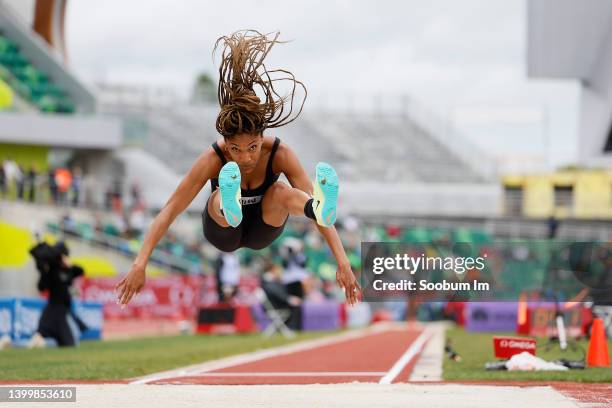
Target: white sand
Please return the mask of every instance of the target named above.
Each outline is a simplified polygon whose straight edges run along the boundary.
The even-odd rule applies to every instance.
[[[427,408],[512,408],[516,407],[527,408],[576,408],[575,404],[561,394],[549,387],[474,386],[470,385],[401,384],[385,385],[369,383],[351,383],[334,385],[263,385],[239,386],[171,385],[128,385],[106,384],[96,385],[77,385],[77,403],[20,403],[16,404],[0,403],[0,406],[38,408],[44,406],[75,408],[103,408],[120,407],[124,408],[145,407],[149,408],[214,407],[226,408],[245,407],[334,408],[372,408],[376,407]]]

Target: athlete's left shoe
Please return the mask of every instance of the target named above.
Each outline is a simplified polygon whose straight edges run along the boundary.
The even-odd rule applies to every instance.
[[[322,226],[329,227],[335,223],[337,216],[337,206],[339,183],[337,174],[333,167],[327,163],[319,162],[316,167],[316,175],[315,177],[313,199],[314,197],[313,208],[317,223]]]
[[[222,168],[219,174],[218,180],[221,197],[221,205],[223,212],[223,214],[228,224],[235,228],[241,223],[242,219],[241,190],[241,176],[239,168],[236,162],[227,162]]]

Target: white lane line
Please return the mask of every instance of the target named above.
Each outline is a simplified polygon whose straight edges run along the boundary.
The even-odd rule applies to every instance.
[[[408,380],[409,382],[418,381],[425,381],[429,382],[442,380],[444,352],[445,332],[449,326],[449,322],[436,322],[427,324],[431,331],[432,335],[423,349],[412,371]]]
[[[351,376],[359,377],[363,376],[370,377],[379,377],[385,375],[387,372],[352,372],[347,372],[228,372],[210,372],[197,374],[197,377],[329,377],[346,376],[353,377]]]
[[[386,374],[379,382],[379,384],[391,384],[394,379],[398,376],[405,367],[422,349],[429,339],[430,335],[429,330],[426,329],[416,340],[412,342],[408,349],[406,351]]]
[[[388,322],[390,323],[382,323],[330,337],[319,339],[309,340],[284,346],[281,346],[224,358],[167,371],[155,373],[141,377],[132,379],[128,384],[143,384],[171,378],[196,375],[237,365],[253,362],[272,357],[294,353],[338,343],[367,336],[379,334],[383,332],[396,330],[403,331],[408,329],[408,325]]]

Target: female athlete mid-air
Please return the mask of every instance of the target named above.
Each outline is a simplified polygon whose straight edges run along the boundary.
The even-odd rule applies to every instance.
[[[293,105],[296,88],[300,87],[306,92],[304,85],[289,72],[281,69],[267,70],[263,61],[274,45],[280,42],[277,33],[271,38],[256,31],[248,30],[219,38],[215,45],[215,51],[221,47],[218,93],[220,109],[216,122],[216,129],[223,137],[201,154],[150,226],[130,271],[117,285],[118,303],[125,305],[144,287],[146,265],[152,252],[173,221],[192,201],[210,179],[212,192],[202,215],[203,229],[206,239],[221,251],[230,252],[242,247],[261,249],[271,244],[282,232],[289,215],[303,215],[313,220],[328,244],[337,262],[336,282],[344,289],[348,304],[356,304],[360,290],[335,227],[339,182],[335,170],[327,163],[317,163],[315,181],[311,182],[294,152],[277,137],[268,136],[266,130],[280,127],[296,119],[303,107],[305,94],[299,109],[294,113]],[[292,90],[288,96],[280,97],[274,86],[284,81],[289,83]],[[285,175],[290,185],[278,180],[281,173]],[[256,89],[264,99],[257,96]]]

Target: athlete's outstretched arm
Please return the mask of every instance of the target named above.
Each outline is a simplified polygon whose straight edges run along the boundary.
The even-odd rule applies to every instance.
[[[339,236],[334,226],[326,227],[321,226],[315,223],[319,231],[325,239],[335,258],[338,266],[336,275],[336,279],[339,286],[344,289],[347,301],[351,306],[357,303],[361,289],[358,284],[353,272]],[[283,172],[293,187],[303,191],[312,196],[313,190],[313,185],[295,153],[286,144],[281,144],[277,153],[277,157],[275,160],[275,169],[279,172]]]
[[[145,282],[145,270],[150,256],[157,244],[165,234],[176,217],[186,209],[209,179],[213,177],[218,173],[221,166],[221,162],[211,147],[199,157],[161,210],[150,225],[146,234],[141,248],[132,265],[130,272],[116,285],[115,289],[118,293],[118,302],[122,305],[127,304],[135,294],[141,290]]]

